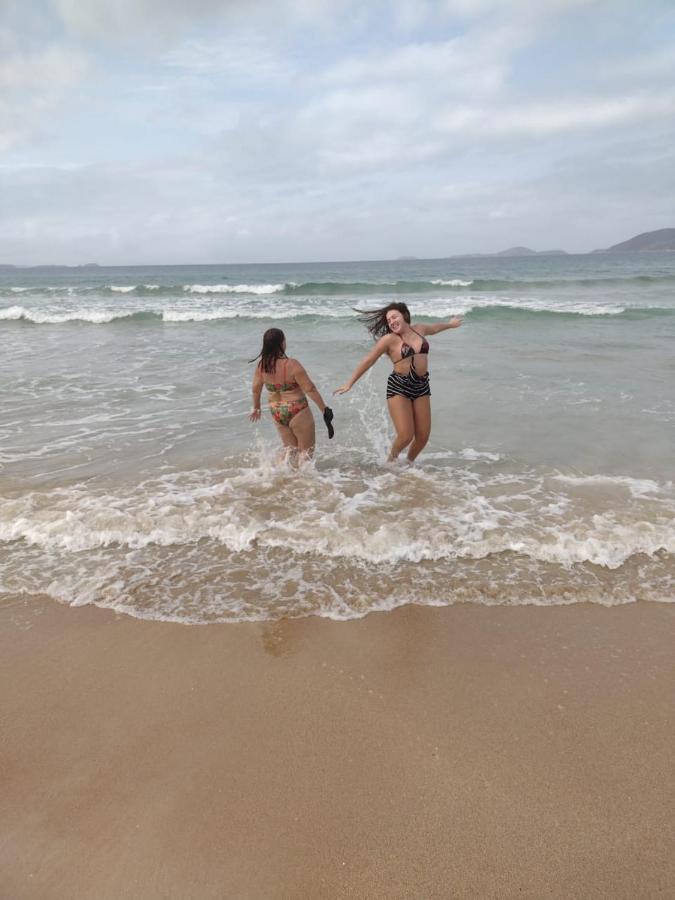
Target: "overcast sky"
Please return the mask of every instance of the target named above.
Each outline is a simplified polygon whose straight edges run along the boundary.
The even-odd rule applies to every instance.
[[[0,0],[0,262],[22,264],[245,262],[430,257],[499,250],[514,245],[583,252],[615,243],[642,231],[675,225],[675,2],[665,0],[382,0]]]

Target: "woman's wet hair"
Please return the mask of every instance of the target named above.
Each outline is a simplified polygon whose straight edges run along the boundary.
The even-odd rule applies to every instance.
[[[259,354],[249,362],[254,362],[260,359],[260,367],[263,372],[270,373],[274,371],[277,360],[285,356],[284,346],[285,338],[283,331],[277,328],[270,328],[264,332],[262,348]]]
[[[402,302],[392,302],[386,306],[375,310],[354,310],[359,313],[358,319],[365,325],[375,340],[391,332],[386,318],[388,312],[395,310],[401,313],[406,323],[410,324],[411,320],[410,312],[406,304]]]

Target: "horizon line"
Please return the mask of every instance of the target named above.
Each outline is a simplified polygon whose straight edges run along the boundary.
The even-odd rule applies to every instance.
[[[285,260],[257,262],[195,262],[173,263],[72,263],[44,263],[24,264],[0,263],[0,270],[9,269],[62,268],[66,269],[93,268],[109,269],[114,268],[150,268],[219,267],[293,265],[312,265],[366,263],[427,262],[461,259],[497,258],[506,259],[542,257],[546,256],[567,257],[593,255],[614,252],[607,249],[598,249],[593,251],[571,252],[558,250],[546,251],[534,251],[530,253],[507,255],[502,251],[491,253],[481,253],[477,252],[434,257],[403,256],[375,259],[332,259],[310,260]],[[668,251],[634,251],[642,254],[650,252],[661,253]]]

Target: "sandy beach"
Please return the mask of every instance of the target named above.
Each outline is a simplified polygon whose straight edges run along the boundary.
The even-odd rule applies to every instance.
[[[611,609],[585,605],[552,608],[459,606],[438,609],[410,607],[345,623],[308,619],[266,624],[187,626],[137,620],[95,608],[70,608],[37,598],[14,598],[0,608],[2,651],[0,894],[3,898],[126,898],[503,897],[662,898],[675,894],[675,863],[672,851],[675,717],[675,606],[638,603]]]

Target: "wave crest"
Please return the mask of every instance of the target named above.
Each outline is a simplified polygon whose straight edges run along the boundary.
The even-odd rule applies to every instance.
[[[223,284],[203,285],[205,284],[193,284],[184,286],[183,290],[188,293],[203,294],[241,294],[266,295],[278,293],[284,290],[287,285],[281,284],[237,284],[233,285]]]

